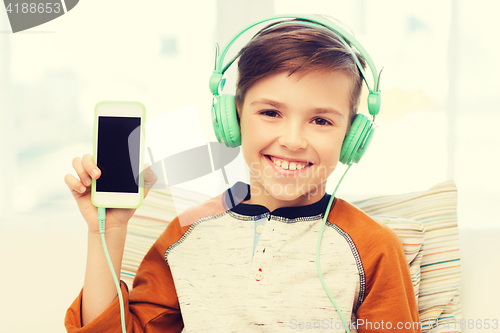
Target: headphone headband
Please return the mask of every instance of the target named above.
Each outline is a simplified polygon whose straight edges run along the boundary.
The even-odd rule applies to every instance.
[[[379,82],[380,76],[373,61],[368,53],[360,43],[350,34],[343,28],[331,21],[319,16],[307,15],[276,15],[256,22],[245,28],[236,34],[226,45],[220,57],[218,57],[218,44],[217,46],[215,66],[209,85],[211,93],[216,96],[219,94],[219,87],[225,72],[235,60],[239,57],[239,53],[224,66],[223,65],[224,59],[228,51],[235,41],[243,34],[250,29],[262,23],[274,20],[285,19],[297,19],[323,26],[335,33],[342,43],[351,51],[357,66],[361,73],[370,93],[368,102],[370,114],[374,116],[379,113],[380,105],[380,99]],[[358,52],[362,55],[369,67],[373,77],[374,88],[372,89],[366,77],[364,70],[351,47],[345,42],[347,41],[355,47]]]

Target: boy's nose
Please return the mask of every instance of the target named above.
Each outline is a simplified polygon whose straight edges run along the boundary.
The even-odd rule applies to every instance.
[[[305,149],[307,146],[307,141],[304,136],[304,134],[300,126],[291,126],[284,128],[277,142],[282,146],[287,147],[289,150],[294,151],[301,149]]]

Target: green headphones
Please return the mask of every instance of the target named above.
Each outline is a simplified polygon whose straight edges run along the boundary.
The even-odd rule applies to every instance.
[[[359,162],[372,139],[375,128],[373,120],[379,112],[381,104],[381,95],[379,89],[379,80],[380,76],[370,56],[359,42],[342,28],[333,22],[318,16],[302,15],[279,15],[258,21],[239,32],[228,43],[219,58],[217,46],[215,68],[210,79],[209,88],[213,95],[212,114],[212,123],[218,141],[223,142],[229,147],[236,147],[241,145],[241,136],[238,122],[234,95],[223,94],[219,96],[219,87],[221,91],[225,81],[223,75],[233,62],[237,59],[238,55],[233,58],[223,67],[223,62],[226,54],[234,42],[244,33],[256,25],[272,20],[285,19],[297,19],[327,28],[333,32],[348,49],[352,51],[352,55],[369,90],[368,101],[368,107],[372,120],[362,114],[357,114],[343,143],[339,160],[343,164],[349,165]],[[346,40],[353,45],[365,60],[373,76],[374,90],[370,86],[362,66]]]

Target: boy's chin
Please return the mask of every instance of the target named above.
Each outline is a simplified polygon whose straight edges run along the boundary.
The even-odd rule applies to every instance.
[[[270,196],[276,200],[282,201],[286,205],[296,205],[309,204],[309,201],[324,195],[325,189],[319,186],[305,187],[300,188],[295,186],[291,187],[282,186],[279,190],[277,185],[272,187],[266,191],[266,195]]]

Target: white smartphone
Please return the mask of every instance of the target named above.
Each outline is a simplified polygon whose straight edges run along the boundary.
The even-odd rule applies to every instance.
[[[92,179],[92,187],[91,200],[96,207],[115,208],[138,208],[142,203],[144,192],[144,183],[143,174],[145,106],[138,102],[116,102],[104,101],[98,103],[95,108],[93,157],[96,164],[101,171],[101,175],[98,180]]]

